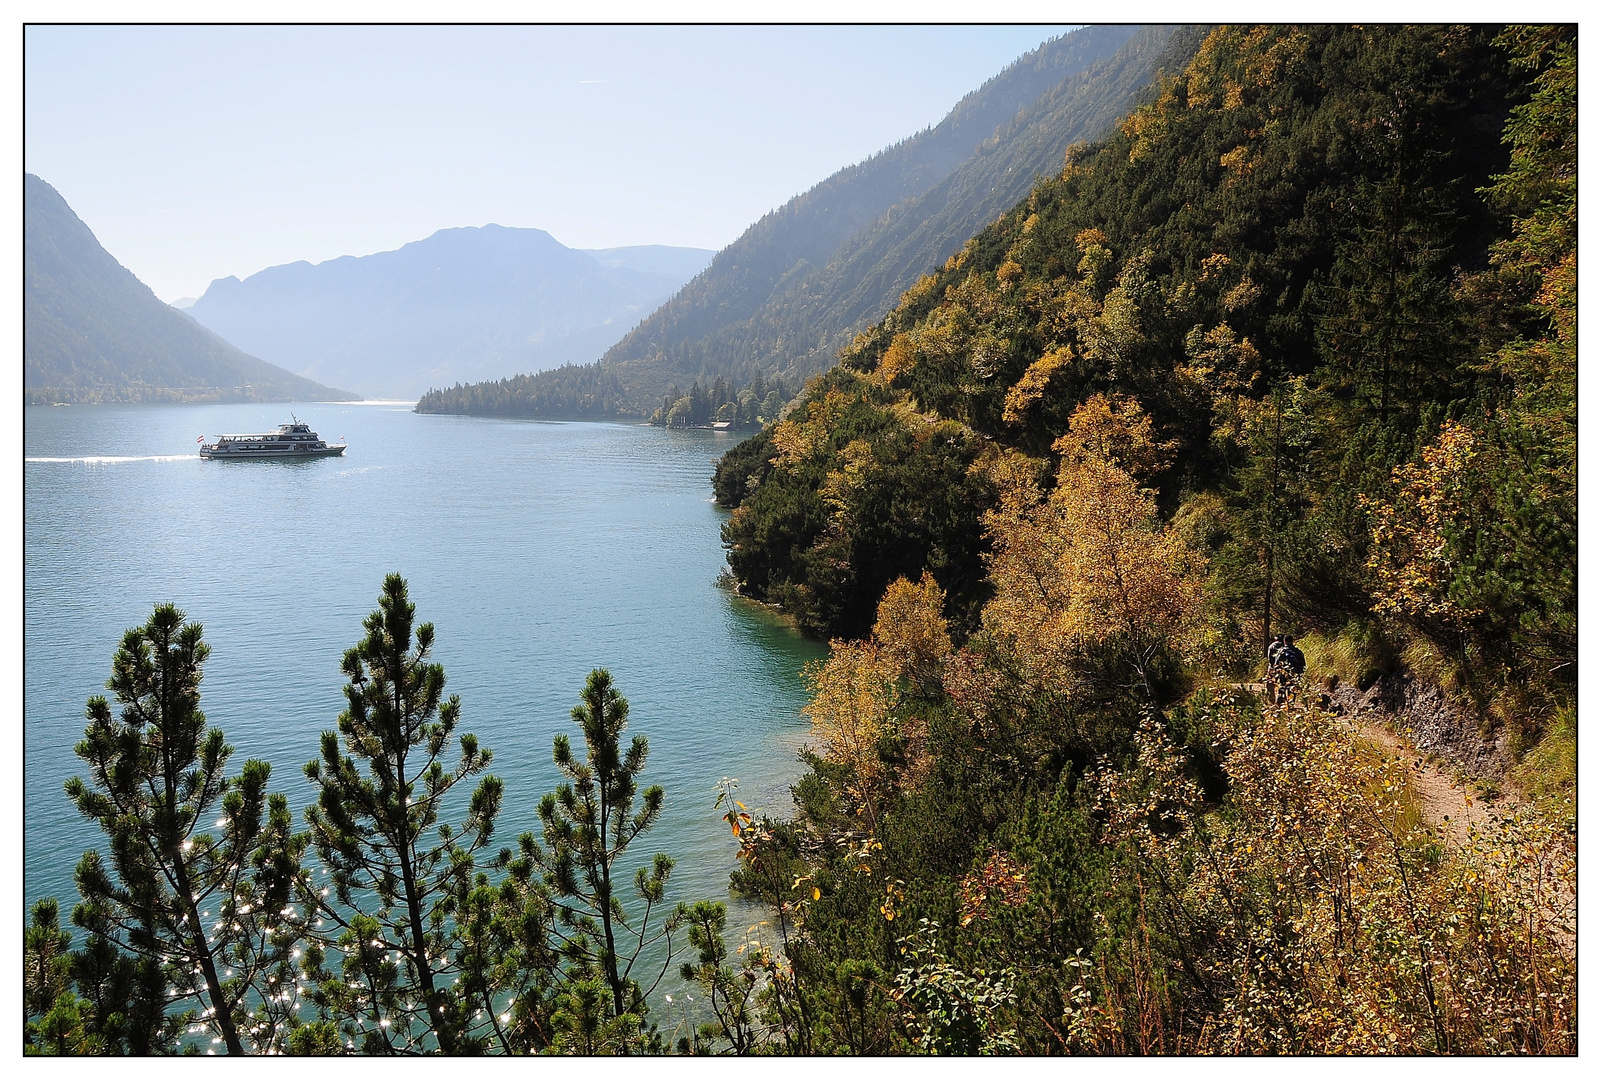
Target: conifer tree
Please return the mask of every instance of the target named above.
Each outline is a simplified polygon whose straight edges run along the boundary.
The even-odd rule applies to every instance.
[[[524,850],[535,853],[546,869],[546,881],[557,908],[557,932],[572,969],[570,1001],[564,1010],[565,1023],[593,1053],[595,1033],[604,1031],[621,1039],[625,1028],[631,1029],[621,1050],[637,1042],[647,1007],[646,1000],[672,962],[672,937],[682,918],[680,909],[652,926],[652,915],[662,904],[674,861],[661,852],[634,873],[633,889],[644,908],[631,916],[621,904],[620,861],[632,843],[658,821],[663,803],[663,788],[654,785],[642,792],[640,809],[634,810],[638,779],[648,756],[648,740],[636,734],[625,753],[619,746],[629,706],[604,669],[592,671],[571,717],[582,727],[586,748],[585,761],[575,759],[568,736],[558,734],[553,744],[553,761],[570,782],[544,797],[540,809],[546,852],[524,837]],[[658,943],[665,944],[665,958],[646,986],[634,973],[642,955]],[[596,998],[585,979],[598,979],[604,994]],[[609,1013],[599,1017],[583,1012],[609,1004]]]
[[[555,950],[551,927],[554,909],[535,862],[525,855],[513,858],[508,851],[495,861],[508,871],[498,884],[492,884],[487,874],[479,874],[455,913],[462,932],[456,954],[460,974],[456,989],[460,1000],[482,1019],[481,1044],[508,1054],[541,1053],[557,1041],[552,1018],[560,958]]]
[[[121,707],[120,716],[98,695],[87,703],[88,727],[75,752],[90,766],[90,782],[74,777],[65,787],[83,815],[99,823],[111,844],[110,867],[93,851],[86,853],[76,872],[83,903],[74,913],[74,922],[91,933],[91,946],[100,952],[85,963],[122,988],[112,997],[148,1000],[158,971],[174,1006],[191,999],[200,1009],[198,1023],[232,1054],[276,1049],[281,1039],[285,990],[262,989],[289,972],[289,956],[297,935],[288,904],[305,842],[290,833],[287,805],[281,795],[266,796],[269,764],[251,759],[233,779],[224,774],[231,751],[220,728],[209,728],[200,706],[201,667],[209,654],[199,623],[187,623],[176,606],[158,605],[146,625],[127,631],[115,656],[108,686]],[[116,958],[119,952],[139,957],[132,972]],[[147,1043],[147,1034],[130,1033],[134,1045]],[[200,830],[215,820],[218,836]]]
[[[742,970],[737,972],[727,965],[728,951],[724,940],[727,918],[726,904],[702,900],[694,903],[685,912],[690,945],[697,951],[696,963],[684,962],[679,971],[685,982],[696,982],[702,989],[713,1019],[698,1026],[692,1034],[679,1039],[676,1048],[680,1054],[703,1053],[720,1042],[726,1042],[732,1053],[742,1055],[753,1052],[758,1045],[759,992],[757,952],[748,958]]]
[[[31,1015],[42,1015],[50,1009],[58,995],[66,991],[70,980],[71,960],[69,948],[71,936],[59,929],[59,904],[53,897],[36,901],[31,910],[31,922],[24,934],[24,975],[23,990],[25,1011]]]
[[[1264,655],[1272,637],[1276,614],[1293,607],[1293,596],[1287,600],[1284,592],[1292,592],[1298,574],[1305,571],[1294,562],[1296,550],[1309,546],[1301,541],[1310,530],[1302,523],[1313,498],[1314,454],[1320,435],[1316,420],[1326,412],[1326,404],[1303,376],[1279,381],[1260,402],[1241,397],[1235,401],[1216,438],[1241,454],[1228,492],[1232,513],[1233,534],[1220,552],[1214,587],[1241,614],[1248,611],[1258,614],[1256,655]],[[1288,577],[1292,589],[1283,589],[1278,584]]]
[[[451,982],[460,932],[452,913],[473,882],[475,855],[490,841],[503,790],[495,776],[484,776],[472,794],[460,827],[440,823],[446,800],[456,785],[483,772],[492,758],[471,733],[459,736],[459,759],[448,768],[443,757],[461,716],[458,696],[443,701],[444,667],[429,660],[435,635],[431,622],[414,627],[415,611],[404,578],[394,572],[385,578],[378,608],[364,620],[365,638],[344,655],[346,709],[339,715],[339,732],[323,732],[320,759],[308,762],[305,773],[318,790],[317,803],[306,811],[313,842],[331,883],[308,894],[326,930],[308,955],[308,971],[319,983],[313,999],[368,1054],[430,1049],[429,1034],[445,1054],[476,1048]],[[343,957],[340,971],[326,967],[330,946]]]
[[[1522,280],[1532,292],[1526,311],[1536,321],[1529,333],[1504,345],[1493,359],[1504,398],[1480,439],[1487,447],[1481,467],[1489,493],[1487,512],[1459,534],[1461,547],[1476,548],[1458,587],[1491,615],[1479,632],[1508,643],[1502,650],[1531,681],[1553,672],[1570,684],[1577,670],[1578,485],[1577,472],[1577,240],[1578,166],[1576,29],[1570,26],[1518,27],[1506,29],[1496,43],[1508,51],[1514,70],[1529,75],[1530,100],[1512,111],[1503,139],[1511,151],[1510,167],[1487,192],[1496,204],[1514,213],[1511,235],[1494,246],[1492,261],[1499,276]]]
[[[73,923],[87,934],[85,941],[72,955],[72,972],[81,1004],[80,1013],[87,1031],[96,1039],[97,1052],[120,1056],[149,1056],[173,1052],[179,1047],[184,1017],[167,1013],[168,987],[159,962],[153,957],[131,954],[118,947],[114,924],[104,904],[81,903],[73,910]]]
[[[46,897],[33,904],[30,924],[24,931],[24,1053],[28,1055],[69,1056],[99,1055],[146,1056],[170,1053],[180,1045],[181,1017],[166,1013],[167,984],[156,961],[137,957],[119,950],[96,920],[84,917],[88,905],[81,905],[74,917],[88,931],[88,939],[80,950],[71,950],[71,935],[60,928],[58,901]]]
[[[86,1030],[79,1001],[70,989],[72,968],[69,934],[60,929],[58,903],[53,897],[36,901],[31,910],[31,924],[25,929],[23,946],[24,1053],[29,1054],[85,1054],[99,1051],[98,1041]]]

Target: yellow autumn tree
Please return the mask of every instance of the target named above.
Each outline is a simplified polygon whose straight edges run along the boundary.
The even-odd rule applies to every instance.
[[[1375,579],[1375,612],[1438,618],[1459,625],[1479,614],[1455,601],[1448,592],[1458,568],[1450,546],[1451,532],[1472,531],[1466,524],[1476,449],[1473,433],[1460,423],[1448,421],[1436,440],[1423,449],[1421,464],[1408,462],[1392,470],[1392,498],[1388,501],[1361,499],[1370,516],[1373,546],[1367,564]]]
[[[938,692],[943,666],[953,649],[947,622],[943,615],[944,595],[930,572],[926,571],[916,585],[901,577],[889,586],[879,606],[872,636],[886,656],[898,680],[910,680],[913,689],[926,697]]]
[[[914,699],[932,697],[940,693],[943,665],[954,649],[943,613],[944,593],[927,571],[916,585],[900,577],[886,589],[870,639],[863,642],[833,640],[828,658],[805,672],[813,695],[804,710],[828,760],[852,768],[851,794],[858,799],[876,832],[879,794],[886,785],[909,787],[921,782],[928,761],[926,724],[920,715],[899,708]],[[880,741],[888,734],[899,734],[905,743],[907,767],[899,776],[890,776],[879,753]]]
[[[903,332],[895,335],[880,360],[877,372],[885,384],[892,385],[899,379],[910,373],[917,363],[916,347]]]
[[[812,698],[803,710],[822,746],[824,759],[851,768],[848,792],[857,799],[875,833],[878,821],[876,792],[885,771],[877,746],[886,731],[890,713],[895,703],[895,685],[891,665],[875,641],[834,640],[826,660],[809,666],[804,673]]]
[[[1026,369],[1022,377],[1009,389],[1004,402],[1003,419],[1008,424],[1022,424],[1030,407],[1042,397],[1052,377],[1071,363],[1073,354],[1070,346],[1061,346],[1048,351]]]
[[[1070,674],[1075,656],[1085,647],[1115,644],[1149,696],[1154,697],[1151,665],[1164,647],[1191,655],[1200,641],[1204,560],[1176,532],[1163,528],[1151,490],[1140,487],[1130,470],[1145,471],[1159,466],[1172,447],[1155,440],[1149,419],[1132,400],[1110,400],[1098,395],[1076,410],[1067,433],[1054,447],[1063,454],[1054,491],[1043,499],[1024,469],[997,470],[1001,506],[985,518],[993,545],[989,575],[998,592],[984,610],[984,624],[993,636],[1016,645],[1020,658],[1043,673]]]

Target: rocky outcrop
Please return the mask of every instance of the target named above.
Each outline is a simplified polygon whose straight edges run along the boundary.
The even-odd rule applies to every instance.
[[[1330,677],[1334,684],[1323,689],[1331,705],[1352,718],[1372,720],[1409,736],[1419,749],[1435,755],[1471,776],[1494,779],[1502,779],[1513,762],[1505,726],[1495,723],[1484,724],[1478,715],[1451,700],[1436,684],[1419,680],[1411,672],[1403,671],[1380,677],[1365,688]]]

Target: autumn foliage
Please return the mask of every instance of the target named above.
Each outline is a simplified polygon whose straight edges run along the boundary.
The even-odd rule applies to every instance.
[[[1520,808],[1501,811],[1459,840],[1420,820],[1406,762],[1363,743],[1355,729],[1297,701],[1261,712],[1221,695],[1203,706],[1228,744],[1229,804],[1224,813],[1205,813],[1197,788],[1184,776],[1184,754],[1152,723],[1141,728],[1136,769],[1102,769],[1090,778],[1105,843],[1118,846],[1153,928],[1187,954],[1184,979],[1146,938],[1100,942],[1075,964],[1079,973],[1062,1018],[1069,1049],[1106,1053],[1573,1053],[1576,1048],[1573,837],[1550,819]],[[1190,1017],[1186,988],[1207,1004]]]
[[[907,292],[897,308],[861,334],[759,451],[772,465],[727,532],[736,578],[835,639],[811,686],[815,747],[788,829],[803,925],[786,946],[786,1038],[835,1053],[1569,1054],[1576,1051],[1577,271],[1576,35],[1572,27],[1224,26],[1103,143],[1069,149],[1064,169]],[[1366,691],[1379,679],[1440,690],[1523,764],[1483,781],[1501,796],[1468,827],[1424,806],[1415,758],[1399,757],[1337,703],[1347,681]],[[1306,640],[1320,682],[1286,677],[1273,702],[1251,692],[1273,633]],[[917,521],[921,556],[885,574],[876,541],[884,520]],[[837,620],[810,600],[849,575],[878,605]],[[788,560],[780,589],[750,574]],[[901,469],[938,451],[943,472]]]
[[[1160,448],[1152,442],[1149,419],[1130,403],[1118,412],[1100,395],[1081,406],[1057,446],[1062,455],[1054,490],[1045,498],[1024,476],[1002,487],[1001,507],[985,518],[994,544],[989,571],[997,593],[983,614],[987,631],[1014,643],[1031,664],[1071,672],[1073,655],[1086,646],[1114,642],[1149,694],[1151,660],[1164,647],[1189,653],[1199,644],[1204,558],[1189,549],[1180,535],[1162,527],[1151,490],[1141,488],[1125,466],[1148,470]]]

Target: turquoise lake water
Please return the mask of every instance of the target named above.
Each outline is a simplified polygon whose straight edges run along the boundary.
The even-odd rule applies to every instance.
[[[78,816],[61,785],[83,771],[71,748],[83,733],[85,701],[102,690],[121,633],[147,619],[155,602],[172,601],[203,626],[212,651],[202,687],[203,710],[236,749],[231,773],[249,756],[272,762],[272,789],[284,792],[298,812],[312,797],[301,771],[343,706],[339,665],[390,570],[407,577],[419,620],[436,624],[435,656],[462,702],[462,725],[490,749],[507,794],[495,837],[502,844],[537,826],[537,800],[557,783],[550,742],[558,732],[582,741],[569,713],[591,668],[608,667],[631,706],[629,732],[647,735],[652,750],[642,782],[666,788],[664,817],[640,842],[642,855],[662,850],[676,857],[674,899],[724,898],[736,848],[712,804],[720,777],[737,777],[745,803],[786,815],[806,729],[800,668],[825,652],[762,609],[717,586],[723,555],[709,482],[714,459],[736,441],[726,433],[587,423],[547,423],[417,415],[405,404],[293,405],[294,413],[329,441],[348,440],[345,457],[297,463],[201,461],[196,436],[271,430],[291,417],[286,405],[37,407],[25,409],[25,886],[27,901],[53,894],[70,910],[73,866],[86,847],[104,847],[98,830]]]

